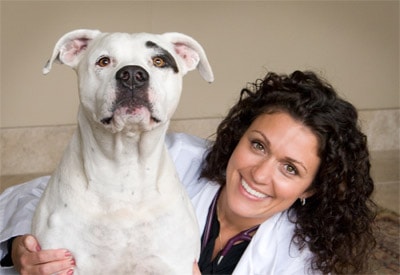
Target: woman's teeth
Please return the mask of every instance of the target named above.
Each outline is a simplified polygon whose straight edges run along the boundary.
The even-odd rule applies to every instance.
[[[246,192],[255,197],[262,199],[267,197],[267,195],[261,193],[253,189],[252,189],[243,179],[241,183],[243,187],[246,191]]]

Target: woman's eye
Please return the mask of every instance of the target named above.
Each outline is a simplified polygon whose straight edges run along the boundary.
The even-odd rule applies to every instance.
[[[252,146],[255,150],[263,152],[265,151],[264,147],[261,143],[257,142],[252,142]]]
[[[289,174],[296,175],[298,174],[297,169],[293,166],[289,164],[285,164],[284,167],[285,167],[285,171],[289,173]]]
[[[153,60],[153,65],[157,67],[162,68],[166,66],[166,63],[164,59],[160,57],[154,57]]]
[[[111,62],[111,61],[109,57],[103,57],[99,59],[96,63],[96,65],[98,65],[100,67],[104,67],[108,66]]]

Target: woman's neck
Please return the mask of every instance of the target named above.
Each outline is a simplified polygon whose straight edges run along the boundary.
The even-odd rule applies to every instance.
[[[257,220],[244,218],[235,214],[235,213],[231,211],[226,200],[226,196],[225,189],[222,189],[217,201],[216,206],[216,213],[219,224],[219,232],[215,242],[212,259],[214,259],[223,248],[225,247],[229,240],[241,232],[261,223]],[[250,234],[250,235],[254,235],[255,231]]]
[[[226,198],[226,190],[227,189],[223,188],[219,196],[216,207],[217,207],[217,214],[218,220],[220,224],[220,230],[226,231],[227,235],[231,235],[230,238],[237,234],[263,222],[261,220],[240,216],[233,212],[230,208]]]

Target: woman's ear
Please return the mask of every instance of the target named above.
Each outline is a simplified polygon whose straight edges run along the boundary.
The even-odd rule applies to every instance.
[[[310,197],[315,194],[315,191],[313,190],[307,190],[309,191],[305,191],[300,197],[299,195],[299,199],[301,203],[302,206],[303,204],[303,207],[306,203],[306,199]]]
[[[300,201],[301,200],[306,199],[314,195],[315,194],[315,190],[313,189],[309,189],[311,190],[307,190],[299,196]]]

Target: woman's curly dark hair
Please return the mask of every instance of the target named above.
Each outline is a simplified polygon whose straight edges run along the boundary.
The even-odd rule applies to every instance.
[[[375,245],[373,233],[373,221],[375,217],[375,205],[370,198],[374,188],[370,173],[369,155],[366,137],[360,130],[357,111],[353,105],[339,97],[332,86],[312,72],[295,71],[290,75],[279,75],[275,73],[268,73],[264,79],[258,80],[241,91],[240,99],[217,128],[216,139],[206,157],[201,176],[224,185],[226,180],[226,170],[229,159],[239,141],[252,122],[261,114],[277,112],[284,112],[311,129],[319,141],[319,155],[321,162],[318,172],[310,188],[314,193],[303,206],[298,200],[291,206],[288,213],[296,212],[296,227],[292,241],[301,249],[307,246],[314,254],[311,268],[326,273],[359,273],[366,270],[367,258]]]

